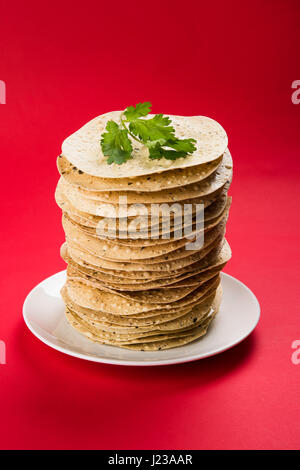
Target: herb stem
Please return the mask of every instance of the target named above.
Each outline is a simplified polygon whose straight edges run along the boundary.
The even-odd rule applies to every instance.
[[[135,140],[140,143],[142,143],[142,141],[135,136],[130,132],[129,128],[126,127],[125,122],[129,122],[127,120],[123,120],[122,118],[123,116],[123,112],[120,119],[121,126],[126,130],[127,130],[128,134]]]

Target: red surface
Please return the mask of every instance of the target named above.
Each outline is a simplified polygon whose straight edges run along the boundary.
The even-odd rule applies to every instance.
[[[0,338],[7,346],[7,365],[0,365],[0,448],[165,449],[300,448],[300,415],[299,402],[300,366],[292,363],[292,341],[300,339],[299,294],[299,169],[299,137],[300,105],[291,104],[292,82],[300,78],[299,55],[300,4],[298,0],[241,2],[199,1],[104,2],[88,0],[84,2],[65,1],[39,2],[1,2],[0,24],[1,44],[0,78],[7,85],[7,105],[0,105],[1,199],[1,297]],[[262,318],[254,334],[245,342],[220,356],[184,365],[159,368],[127,368],[89,363],[66,356],[43,345],[26,329],[22,319],[22,303],[29,290],[38,282],[65,267],[58,253],[63,237],[59,211],[54,202],[53,195],[58,176],[54,162],[64,138],[96,115],[141,101],[152,100],[154,112],[181,114],[203,114],[217,119],[227,130],[235,165],[234,180],[231,191],[233,202],[228,228],[228,237],[234,256],[225,271],[246,283],[258,297],[262,308]]]

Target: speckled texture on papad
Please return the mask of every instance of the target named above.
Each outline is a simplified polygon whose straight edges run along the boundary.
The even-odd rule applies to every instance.
[[[152,192],[198,182],[206,178],[217,169],[222,160],[222,156],[215,160],[207,163],[185,168],[181,168],[177,169],[129,178],[107,178],[95,177],[83,172],[73,165],[61,154],[57,160],[57,165],[59,172],[66,182],[83,189],[90,191],[140,191],[140,190]]]
[[[202,284],[186,296],[179,300],[163,304],[159,303],[150,303],[140,302],[88,286],[80,282],[68,279],[66,283],[67,292],[71,299],[77,304],[83,307],[118,315],[130,315],[154,310],[158,310],[162,308],[171,309],[180,308],[200,300],[204,295],[209,293],[211,289],[213,289],[217,287],[220,281],[220,276],[216,276]]]
[[[134,335],[151,331],[159,330],[167,332],[172,332],[180,330],[184,328],[194,327],[209,313],[211,305],[216,295],[216,289],[200,303],[185,309],[175,311],[172,313],[161,313],[160,311],[155,315],[139,318],[133,318],[130,316],[114,316],[97,311],[81,307],[71,301],[65,291],[62,292],[63,299],[68,309],[75,313],[87,323],[85,324],[95,327],[113,334],[117,333],[119,334]]]
[[[142,333],[123,334],[118,331],[111,333],[104,329],[100,334],[101,328],[93,328],[90,323],[85,323],[82,318],[68,308],[66,310],[67,319],[74,328],[82,334],[93,341],[131,349],[144,350],[155,350],[166,349],[186,344],[195,340],[205,334],[210,323],[218,311],[220,303],[221,295],[219,289],[211,300],[210,308],[207,313],[202,314],[202,317],[191,326],[184,328],[180,327],[182,323],[178,323],[179,329],[174,329],[167,333],[165,329],[156,327],[155,330]],[[172,327],[177,327],[175,319]]]
[[[164,231],[162,223],[166,220],[170,220],[170,224],[171,228],[181,223],[183,214],[192,215],[193,218],[202,216],[202,210],[207,208],[226,195],[230,185],[230,179],[222,187],[210,194],[202,197],[189,200],[188,206],[184,206],[179,202],[171,204],[169,209],[165,207],[165,202],[154,207],[152,215],[151,210],[151,205],[146,205],[138,210],[136,205],[128,205],[128,212],[122,213],[117,210],[125,210],[124,206],[115,206],[113,217],[107,217],[88,213],[80,210],[68,200],[61,187],[61,181],[60,179],[55,192],[55,198],[58,205],[73,220],[84,227],[91,228],[97,228],[99,233],[101,223],[106,222],[105,233],[109,235],[110,226],[114,228],[113,236],[115,236],[115,231],[120,234],[120,238],[133,238],[135,234],[131,231],[131,222],[138,223],[141,235],[144,230],[147,234],[155,227],[160,233]],[[105,211],[107,205],[103,205]],[[130,235],[126,236],[127,231]],[[75,205],[78,202],[74,200]]]
[[[191,240],[192,235],[198,233],[204,229],[208,230],[218,224],[223,216],[225,216],[225,211],[230,209],[231,199],[230,197],[223,196],[208,207],[204,214],[204,220],[202,215],[197,216],[197,219],[193,218],[190,223],[190,219],[184,219],[180,218],[180,224],[169,228],[167,224],[162,230],[157,225],[155,229],[151,228],[152,232],[143,232],[143,236],[139,237],[140,231],[133,233],[127,233],[125,239],[119,238],[118,232],[113,236],[108,236],[107,232],[99,231],[99,229],[85,227],[71,218],[68,213],[63,212],[64,217],[76,227],[76,229],[89,236],[110,242],[110,243],[124,246],[133,247],[157,246],[160,245],[168,244],[172,241],[177,241],[188,236],[189,240]],[[136,235],[136,238],[127,238],[132,235]]]
[[[104,333],[100,335],[99,331],[95,332],[92,328],[88,328],[85,322],[73,312],[66,308],[66,315],[68,320],[70,324],[78,330],[78,331],[94,341],[104,344],[116,346],[123,347],[133,344],[136,346],[142,343],[143,345],[147,344],[151,349],[151,345],[155,345],[159,341],[168,341],[176,338],[176,340],[182,339],[191,335],[196,330],[201,329],[202,323],[196,328],[195,327],[185,332],[162,334],[149,333],[145,336],[121,340],[119,335],[115,334],[115,338],[113,338],[109,335]]]
[[[192,138],[197,141],[196,150],[191,154],[175,160],[149,160],[149,149],[135,140],[133,147],[132,158],[121,165],[113,164],[107,164],[107,158],[103,155],[100,143],[101,135],[105,130],[106,125],[109,120],[120,121],[122,111],[114,111],[99,116],[95,118],[64,140],[62,147],[62,155],[79,170],[91,175],[103,178],[130,178],[142,175],[148,175],[173,169],[191,167],[210,162],[219,158],[226,151],[228,144],[228,139],[225,131],[216,121],[204,116],[196,116],[188,117],[184,116],[164,115],[169,117],[175,130],[175,135],[180,138]],[[154,116],[149,114],[148,119]]]
[[[56,200],[65,215],[82,230],[99,238],[115,240],[117,235],[118,242],[124,244],[134,244],[139,245],[163,243],[169,241],[164,238],[175,238],[179,236],[178,228],[182,228],[183,233],[192,228],[196,228],[196,222],[199,224],[203,219],[203,214],[205,225],[220,215],[225,210],[226,204],[231,203],[231,198],[227,198],[225,187],[222,191],[218,191],[218,195],[204,201],[204,215],[202,206],[197,206],[193,212],[184,210],[178,214],[171,212],[170,216],[157,218],[153,216],[146,217],[140,216],[117,219],[90,215],[75,210],[61,193],[57,186],[56,196]],[[104,227],[100,225],[106,222]]]
[[[197,256],[193,255],[192,257],[181,260],[181,263],[176,262],[170,271],[170,263],[166,263],[162,265],[149,265],[148,267],[144,266],[145,269],[141,269],[140,264],[126,263],[118,263],[118,268],[114,265],[113,269],[104,267],[91,264],[81,258],[81,255],[85,256],[85,253],[80,252],[78,249],[73,250],[70,246],[66,248],[67,244],[63,244],[62,251],[67,250],[68,256],[79,265],[93,271],[94,273],[98,271],[101,275],[105,274],[118,278],[138,280],[136,279],[146,280],[161,279],[179,276],[188,272],[193,272],[199,269],[205,269],[209,268],[211,263],[213,263],[223,249],[225,242],[228,247],[228,243],[217,239],[215,243],[201,250],[201,254],[197,253]]]
[[[128,204],[140,203],[147,204],[169,202],[184,201],[190,199],[196,198],[210,194],[220,188],[226,181],[231,179],[232,173],[232,159],[228,149],[224,155],[220,164],[216,170],[206,178],[200,181],[162,190],[156,192],[142,191],[132,192],[134,191],[126,191],[92,192],[81,188],[77,188],[62,179],[61,184],[62,190],[68,198],[68,194],[73,194],[73,198],[79,195],[85,198],[100,202],[109,203],[116,205],[120,205],[120,197],[126,197]]]
[[[204,277],[209,278],[211,273],[218,272],[224,267],[231,257],[231,252],[229,246],[226,241],[225,241],[218,256],[211,257],[207,267],[199,266],[193,269],[187,271],[173,272],[173,275],[170,277],[169,273],[158,278],[156,276],[139,278],[139,273],[137,273],[135,278],[129,277],[120,277],[120,273],[115,275],[100,272],[82,266],[76,263],[73,259],[68,256],[67,249],[63,249],[63,258],[71,268],[89,278],[108,285],[117,286],[119,290],[146,290],[163,286],[167,288],[171,288],[179,283],[192,282],[197,278],[197,282],[201,282]],[[132,275],[136,273],[128,273]]]
[[[63,225],[68,245],[75,245],[81,250],[103,259],[110,260],[118,262],[123,261],[145,262],[151,264],[174,260],[186,257],[204,248],[212,243],[217,238],[219,234],[224,232],[228,214],[226,210],[224,216],[218,220],[216,225],[203,232],[204,231],[195,232],[191,239],[184,238],[171,241],[169,243],[154,245],[149,245],[144,247],[119,245],[115,242],[101,239],[91,236],[81,231],[78,227],[65,217],[63,217]],[[193,242],[195,244],[187,248],[187,243]]]
[[[142,204],[146,207],[140,207],[138,211],[138,215],[146,215],[150,214],[151,204],[186,202],[193,199],[197,199],[199,204],[203,202],[202,199],[214,193],[224,187],[227,182],[231,180],[232,174],[232,160],[230,154],[225,154],[222,162],[216,171],[204,180],[199,183],[194,183],[186,186],[163,191],[156,193],[128,193],[124,193],[124,198],[126,195],[126,201],[118,200],[122,193],[111,193],[110,199],[103,201],[100,199],[94,199],[83,196],[75,187],[65,182],[62,178],[59,182],[59,189],[73,206],[77,208],[79,211],[98,216],[115,218],[125,216],[122,214],[136,215],[137,207],[132,204]]]
[[[131,290],[129,291],[119,290],[110,286],[109,287],[92,279],[89,279],[85,276],[76,273],[71,267],[68,267],[68,272],[67,272],[69,280],[77,281],[88,286],[94,287],[100,290],[106,291],[119,296],[142,303],[161,303],[161,304],[173,302],[182,298],[183,298],[197,288],[200,284],[200,283],[190,286],[180,286],[176,289],[174,289],[167,291],[163,288],[158,288],[150,290],[139,291],[135,291]]]
[[[99,339],[106,339],[113,342],[122,343],[148,342],[152,342],[161,339],[168,339],[174,337],[185,336],[191,334],[195,328],[203,324],[210,315],[211,309],[204,316],[194,323],[194,322],[185,327],[170,330],[160,329],[149,329],[146,331],[135,327],[132,332],[119,331],[112,326],[112,329],[105,328],[100,324],[94,321],[89,321],[71,310],[67,307],[69,311],[77,321],[95,335]]]
[[[86,322],[86,324],[110,333],[114,332],[120,334],[133,335],[155,331],[173,332],[195,326],[209,314],[211,305],[216,295],[216,289],[211,295],[207,296],[203,302],[189,309],[181,312],[175,312],[172,314],[161,314],[159,313],[155,316],[148,317],[147,319],[137,319],[115,317],[112,321],[105,319],[103,312],[98,312],[83,308],[74,303],[64,294],[64,300],[67,307],[79,317]]]
[[[94,283],[94,286],[100,289],[105,287],[112,290],[125,291],[146,291],[159,288],[170,289],[176,289],[179,287],[185,287],[196,286],[216,275],[224,267],[226,263],[224,263],[217,267],[196,274],[192,273],[188,273],[178,277],[161,279],[149,281],[137,282],[137,281],[125,284],[122,282],[109,282],[105,279],[99,277],[101,276],[95,276],[91,275],[83,268],[70,260],[66,271],[69,278],[80,280],[84,279],[87,281]]]
[[[61,289],[61,294],[65,304],[67,306],[76,313],[84,315],[91,320],[96,320],[106,324],[115,325],[119,328],[135,327],[147,327],[167,322],[183,316],[198,308],[205,302],[211,301],[211,297],[215,295],[214,292],[208,296],[204,296],[202,302],[195,305],[174,309],[161,309],[153,311],[145,312],[134,315],[116,315],[80,306],[71,300],[68,294],[66,286]]]
[[[147,263],[146,260],[126,261],[128,262],[114,261],[97,257],[89,252],[80,249],[72,243],[68,242],[67,245],[70,256],[79,264],[96,269],[99,268],[100,272],[104,268],[117,272],[122,271],[139,271],[158,272],[163,271],[171,273],[172,272],[183,268],[193,264],[201,260],[211,251],[215,248],[220,251],[222,246],[222,237],[223,233],[219,233],[210,245],[206,246],[200,250],[195,252],[186,250],[183,250],[184,256],[169,261],[165,260],[157,262],[151,262],[156,260],[154,259]],[[188,252],[187,256],[184,255]]]

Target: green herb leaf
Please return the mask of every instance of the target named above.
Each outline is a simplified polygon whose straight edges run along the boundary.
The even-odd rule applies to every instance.
[[[182,139],[182,140],[174,138],[162,143],[158,142],[153,146],[149,146],[149,159],[158,159],[165,158],[170,160],[174,160],[178,158],[186,157],[187,153],[191,153],[196,149],[195,145],[196,141],[195,139]]]
[[[121,120],[119,125],[113,121],[109,121],[106,126],[106,132],[102,134],[101,144],[102,150],[104,155],[109,157],[107,161],[108,164],[115,163],[119,165],[125,163],[128,159],[132,158],[132,144],[129,136],[149,148],[149,159],[158,159],[165,158],[171,160],[185,157],[196,150],[196,140],[191,138],[187,139],[178,139],[175,135],[175,131],[172,125],[169,117],[158,114],[149,119],[143,119],[149,114],[151,107],[150,101],[144,103],[139,103],[135,106],[128,106],[121,116]]]
[[[103,155],[109,157],[107,161],[108,165],[109,164],[115,163],[119,165],[122,164],[131,158],[132,146],[131,142],[128,137],[128,133],[126,129],[123,129],[118,126],[118,124],[111,120],[107,122],[106,128],[106,132],[102,134],[101,144]]]
[[[139,103],[135,106],[136,107],[132,106],[127,107],[124,113],[124,115],[128,121],[132,121],[144,116],[148,115],[150,111],[152,106],[150,102],[145,102],[143,103]]]
[[[169,160],[174,160],[178,158],[180,158],[186,155],[185,152],[178,152],[174,150],[169,150],[165,149],[159,144],[156,145],[156,146],[149,148],[149,158],[153,160],[156,159],[160,159],[165,158]]]
[[[182,151],[186,153],[191,153],[195,151],[196,149],[196,140],[194,139],[190,138],[188,139],[178,139],[168,140],[165,144],[165,146],[173,148],[173,149],[178,151]]]
[[[130,122],[129,127],[130,131],[137,136],[145,143],[149,141],[160,141],[158,140],[166,141],[174,138],[174,128],[170,125],[171,121],[168,117],[164,117],[162,114],[158,114],[151,119],[138,119],[134,121]]]
[[[164,146],[162,146],[158,143],[154,146],[149,148],[149,158],[153,160],[154,159],[160,159],[164,158],[170,160],[177,160],[175,159],[186,157],[187,153],[186,151],[182,150],[173,150]]]

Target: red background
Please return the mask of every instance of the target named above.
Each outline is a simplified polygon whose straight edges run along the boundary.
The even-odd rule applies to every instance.
[[[299,55],[300,4],[298,0],[206,1],[77,1],[55,0],[49,3],[34,1],[1,2],[0,19],[1,48],[0,77],[7,85],[7,105],[0,105],[1,199],[1,297],[0,338],[7,346],[7,365],[0,365],[0,448],[163,449],[233,449],[300,448],[300,414],[299,403],[300,367],[291,363],[292,342],[300,338],[299,295],[299,169],[299,139],[300,105],[291,104],[292,82],[300,78]],[[228,237],[234,256],[225,271],[246,283],[258,297],[262,308],[262,317],[256,331],[244,343],[221,355],[185,365],[156,368],[128,368],[90,363],[62,355],[39,342],[26,328],[22,319],[22,303],[29,290],[38,282],[65,267],[58,253],[63,236],[59,211],[55,204],[53,194],[58,177],[55,161],[63,139],[93,117],[144,100],[152,100],[154,112],[181,114],[203,114],[217,119],[227,130],[235,165],[232,189],[233,203],[228,228]]]

